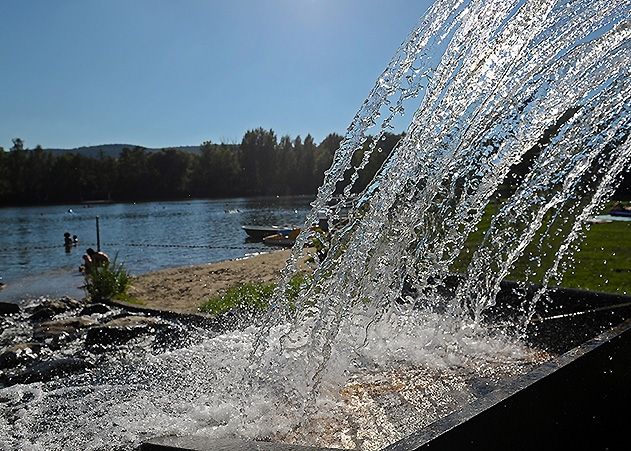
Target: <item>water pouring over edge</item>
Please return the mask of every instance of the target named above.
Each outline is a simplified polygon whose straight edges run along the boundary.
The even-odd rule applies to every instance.
[[[438,0],[400,47],[354,118],[312,206],[267,313],[258,325],[215,336],[201,332],[197,345],[161,354],[144,356],[142,362],[110,361],[108,371],[79,377],[70,384],[32,384],[0,390],[0,397],[7,406],[1,420],[0,444],[10,449],[23,442],[36,449],[123,447],[160,433],[232,436],[371,450],[379,449],[476,397],[467,388],[472,378],[493,380],[517,374],[541,357],[518,340],[530,322],[535,304],[547,302],[546,289],[560,282],[587,227],[586,220],[606,202],[631,159],[630,129],[630,2],[621,0],[550,1],[492,1]],[[500,285],[520,258],[529,261],[522,287],[534,282],[542,284],[533,299],[525,301],[518,318],[497,328],[484,322],[484,312],[494,304]],[[295,298],[287,295],[321,215],[327,216],[333,232],[325,237],[326,253]],[[380,143],[406,113],[410,121],[405,133],[366,188],[360,188],[361,172],[380,154]],[[468,238],[477,233],[481,240],[470,250]],[[522,177],[512,177],[520,164]]]
[[[559,282],[586,225],[586,219],[596,213],[616,187],[616,181],[629,162],[628,2],[495,1],[491,2],[442,1],[435,4],[399,50],[354,119],[321,188],[306,224],[315,225],[320,210],[336,219],[343,206],[351,205],[348,221],[332,237],[328,254],[295,304],[284,298],[282,285],[267,318],[268,327],[289,318],[294,324],[283,340],[287,349],[301,348],[306,352],[304,377],[317,387],[320,373],[325,369],[342,324],[350,316],[364,319],[355,327],[368,330],[392,310],[405,291],[412,291],[405,304],[409,308],[439,309],[453,319],[452,328],[477,327],[485,309],[492,305],[503,281],[534,239],[540,243],[530,257],[538,270],[529,282],[539,282],[543,286],[523,310],[523,319],[514,326],[519,331],[527,326],[534,304],[542,302],[548,285]],[[380,140],[411,101],[420,103],[405,134],[370,185],[360,193],[353,192],[361,171],[379,148]],[[466,240],[475,230],[492,201],[499,206],[469,262],[452,298],[438,299],[462,254]],[[284,276],[285,284],[292,277],[308,239],[307,231],[299,238]],[[508,189],[502,186],[514,166],[525,161],[529,164],[525,177]],[[353,157],[369,138],[370,144],[359,165]],[[547,245],[555,258],[544,263],[539,255]],[[268,333],[263,327],[256,344],[263,347]]]

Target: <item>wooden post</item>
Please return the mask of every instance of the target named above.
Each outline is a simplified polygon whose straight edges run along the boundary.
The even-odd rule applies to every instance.
[[[100,252],[100,235],[99,220],[99,216],[96,216],[96,228],[97,246],[97,252]]]

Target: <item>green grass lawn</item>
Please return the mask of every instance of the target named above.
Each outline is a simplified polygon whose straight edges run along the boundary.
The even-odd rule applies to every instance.
[[[591,225],[583,240],[579,242],[579,250],[566,258],[566,263],[571,263],[564,274],[560,285],[564,287],[631,295],[631,222],[614,221],[609,223],[596,223]],[[523,257],[518,260],[508,278],[514,280],[523,280],[526,272],[530,270],[535,274],[529,280],[534,283],[540,282],[545,269],[549,268],[561,242],[560,238],[549,237],[546,243],[552,251],[542,258],[542,269],[532,268],[528,261],[531,253],[538,253],[536,246],[540,233],[526,249]],[[488,229],[492,215],[497,211],[497,205],[489,205],[477,231],[469,236],[464,247],[469,249],[453,264],[454,272],[464,272],[471,257],[481,241],[484,233]],[[611,207],[607,206],[602,213],[607,212]]]
[[[580,249],[575,255],[575,268],[566,272],[562,285],[568,287],[578,288],[622,294],[631,294],[631,222],[611,222],[613,223],[593,224]]]

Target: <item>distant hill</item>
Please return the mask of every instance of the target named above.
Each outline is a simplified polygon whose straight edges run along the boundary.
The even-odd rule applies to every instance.
[[[139,147],[148,152],[156,152],[161,150],[164,148],[144,148],[144,147],[131,144],[103,144],[105,145],[86,146],[70,149],[44,149],[44,150],[56,155],[65,154],[79,154],[86,157],[95,158],[112,157],[117,158],[125,147],[131,149]],[[178,146],[174,147],[165,147],[193,153],[199,153],[200,149],[200,146]]]

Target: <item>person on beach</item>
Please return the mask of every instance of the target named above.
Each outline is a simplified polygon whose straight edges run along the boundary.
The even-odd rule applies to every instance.
[[[94,251],[92,248],[88,248],[85,255],[83,257],[84,263],[83,268],[83,272],[89,273],[96,268],[101,266],[105,266],[109,265],[109,257],[105,253],[100,251],[98,252]]]
[[[92,268],[92,259],[86,254],[82,255],[83,263],[79,268],[80,273],[81,272],[88,273]]]
[[[94,266],[104,266],[109,264],[109,257],[105,253],[100,251],[96,252],[91,248],[88,248],[86,252],[87,254],[91,259]]]
[[[77,235],[73,235],[72,238],[72,243],[75,247],[77,245],[79,241]]]

